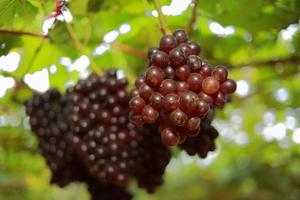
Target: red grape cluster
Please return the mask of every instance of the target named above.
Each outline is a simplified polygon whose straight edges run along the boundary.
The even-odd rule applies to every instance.
[[[143,76],[137,79],[135,84],[137,89],[132,92],[132,97],[129,103],[130,111],[130,121],[139,127],[145,123],[151,124],[160,121],[159,127],[162,141],[166,146],[173,146],[184,142],[187,136],[196,136],[199,132],[201,119],[206,116],[212,106],[223,106],[226,102],[227,96],[235,91],[236,87],[236,83],[232,80],[227,78],[228,72],[224,66],[211,67],[207,62],[202,60],[199,56],[201,49],[199,43],[188,41],[187,33],[183,30],[177,30],[171,35],[166,35],[161,38],[159,48],[151,48],[148,53],[149,67]]]
[[[134,126],[129,123],[127,115],[129,111],[128,106],[128,102],[129,98],[126,91],[127,79],[124,78],[118,79],[116,71],[110,70],[103,76],[91,75],[85,80],[81,80],[74,86],[68,89],[67,94],[69,95],[72,105],[69,120],[73,135],[72,142],[76,150],[86,164],[91,174],[95,176],[104,183],[114,184],[120,186],[126,186],[134,168],[136,165],[135,161],[138,154],[138,144],[141,139]]]
[[[68,101],[66,97],[62,95],[57,89],[52,89],[43,94],[36,94],[25,103],[27,115],[30,117],[30,122],[31,128],[37,137],[39,148],[47,163],[52,173],[51,182],[57,184],[62,187],[75,180],[77,180],[77,175],[80,164],[76,158],[77,157],[73,149],[69,147],[68,139],[70,134],[70,130],[66,118],[68,115]]]
[[[215,149],[215,142],[214,140],[218,137],[219,133],[218,132],[211,124],[212,121],[214,116],[214,111],[212,108],[207,115],[201,120],[200,130],[198,135],[194,137],[190,137],[186,139],[183,143],[179,145],[182,149],[186,151],[189,155],[193,156],[197,154],[199,157],[204,158],[206,157],[209,151],[214,151]]]

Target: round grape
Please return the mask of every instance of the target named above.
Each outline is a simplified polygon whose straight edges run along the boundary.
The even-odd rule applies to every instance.
[[[177,44],[176,38],[173,36],[169,35],[165,35],[161,38],[160,43],[160,50],[164,51],[164,52],[168,53],[174,48],[176,48]]]
[[[158,52],[153,53],[151,58],[151,62],[153,66],[154,65],[158,67],[163,68],[167,67],[169,63],[169,58],[168,54],[164,53],[166,52],[160,51],[156,51]]]
[[[143,110],[146,105],[146,103],[144,99],[138,96],[137,96],[133,98],[129,101],[129,108],[135,113],[142,113]]]
[[[186,65],[184,65],[176,69],[176,78],[181,81],[186,81],[188,77],[189,77],[191,73],[190,68]]]
[[[196,93],[200,91],[202,86],[203,76],[202,78],[201,74],[197,73],[192,73],[187,80],[187,83],[191,91],[192,90],[193,92],[197,92]]]
[[[231,79],[227,79],[226,81],[222,83],[220,87],[220,91],[226,94],[230,94],[234,93],[237,87],[236,83],[235,81]]]
[[[202,83],[202,88],[205,93],[210,94],[215,94],[219,89],[220,85],[218,80],[214,77],[210,76],[210,77],[205,78]]]
[[[192,51],[192,55],[199,55],[201,51],[201,49],[200,45],[196,42],[190,42],[189,45]]]
[[[150,86],[154,88],[155,88],[159,87],[162,81],[164,80],[165,76],[164,72],[161,68],[155,67],[150,67],[146,72],[146,83]]]
[[[186,31],[179,29],[180,30],[176,30],[173,34],[173,35],[176,39],[178,44],[180,43],[184,43],[188,41],[188,36]]]
[[[143,117],[144,122],[149,123],[149,124],[153,123],[157,120],[159,116],[159,112],[154,109],[154,108],[149,105],[148,105],[144,107],[142,115]]]
[[[163,102],[164,110],[167,112],[171,112],[178,108],[179,106],[179,96],[173,93],[169,93],[171,94],[168,94],[164,97]]]
[[[216,78],[220,83],[225,82],[223,81],[227,80],[228,72],[227,68],[223,66],[217,66],[214,70],[213,68],[212,75],[212,76]]]
[[[170,115],[170,120],[174,126],[181,127],[185,125],[188,120],[188,116],[182,111],[179,109],[177,109],[173,111]]]
[[[185,56],[183,51],[180,50],[182,49],[176,48],[174,49],[172,49],[169,54],[170,61],[173,67],[174,65],[175,69],[177,67],[179,67],[185,64],[186,60],[185,61]]]
[[[179,134],[177,130],[171,127],[169,128],[164,129],[161,133],[161,138],[164,145],[169,146],[174,146],[178,144],[180,139],[180,138]]]
[[[166,95],[170,93],[175,93],[176,91],[176,81],[175,81],[171,79],[165,79],[161,84],[159,90],[159,91],[162,95]]]

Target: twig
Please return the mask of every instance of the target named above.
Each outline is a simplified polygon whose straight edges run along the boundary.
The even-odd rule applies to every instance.
[[[89,54],[85,52],[84,47],[81,43],[76,34],[73,28],[70,24],[66,23],[65,23],[68,33],[76,48],[80,51],[81,51],[82,54],[86,55],[89,59],[91,63],[91,67],[95,73],[96,72],[99,75],[103,74],[103,72],[99,66],[92,60],[90,55]]]
[[[146,61],[147,60],[147,56],[144,52],[133,48],[129,46],[124,44],[114,43],[111,46],[114,48],[119,49],[121,51],[134,56]]]
[[[170,28],[169,30],[167,23],[166,24],[166,20],[164,14],[162,13],[160,1],[158,0],[153,0],[155,7],[158,13],[158,17],[160,22],[160,27],[161,31],[164,35],[169,34],[171,34]]]
[[[300,63],[300,57],[298,57],[294,56],[294,57],[280,59],[276,59],[261,61],[255,61],[247,63],[242,64],[234,65],[234,68],[240,68],[246,66],[259,66],[263,65],[270,66],[274,66],[282,64],[295,63]]]
[[[41,33],[32,32],[17,30],[4,29],[0,29],[0,33],[4,34],[19,35],[25,35],[35,37],[40,37],[45,38],[48,36]]]
[[[188,34],[190,35],[196,22],[198,14],[197,11],[197,7],[199,3],[199,0],[194,0],[192,1],[193,7],[191,18],[188,24],[187,29]]]

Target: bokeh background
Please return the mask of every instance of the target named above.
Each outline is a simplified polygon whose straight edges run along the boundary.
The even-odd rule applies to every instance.
[[[153,195],[149,195],[137,188],[134,183],[130,186],[137,200],[160,200],[164,199],[181,200],[238,199],[289,200],[300,199],[300,89],[300,0],[199,0],[197,6],[190,0],[161,0],[163,12],[171,29],[192,27],[190,37],[202,44],[202,57],[215,65],[222,64],[230,68],[230,77],[237,81],[237,90],[230,103],[223,109],[218,111],[214,124],[221,134],[217,141],[217,150],[204,159],[189,156],[183,152],[176,151],[167,169],[165,184]],[[38,152],[36,139],[30,131],[22,103],[31,95],[33,90],[43,92],[50,88],[55,87],[63,91],[79,79],[87,76],[91,71],[101,68],[115,68],[124,70],[132,84],[136,75],[143,71],[146,65],[145,55],[149,47],[156,46],[161,36],[158,18],[152,0],[72,0],[68,2],[67,9],[53,25],[53,19],[45,18],[55,10],[55,0],[0,0],[0,200],[57,200],[85,200],[89,198],[84,184],[74,184],[62,189],[49,184],[50,173],[42,157]]]

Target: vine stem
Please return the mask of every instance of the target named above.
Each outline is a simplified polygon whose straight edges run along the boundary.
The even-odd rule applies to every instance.
[[[198,15],[197,11],[197,7],[199,4],[199,0],[194,0],[192,1],[193,5],[193,8],[191,18],[188,24],[187,29],[188,34],[190,35],[197,20],[197,15]]]
[[[159,0],[153,0],[155,7],[158,13],[158,17],[159,19],[161,32],[165,35],[167,34],[171,34],[171,32],[166,22],[165,16],[164,15],[161,9],[161,5]]]
[[[69,34],[71,39],[73,42],[75,46],[80,52],[88,57],[90,61],[90,65],[94,72],[100,75],[104,74],[103,70],[96,64],[88,53],[84,50],[84,46],[82,45],[73,28],[70,24],[66,23],[65,24],[65,25]]]
[[[48,36],[41,33],[30,32],[26,31],[16,30],[4,29],[0,29],[0,33],[6,34],[17,35],[25,35],[35,37],[40,37],[45,38]]]

